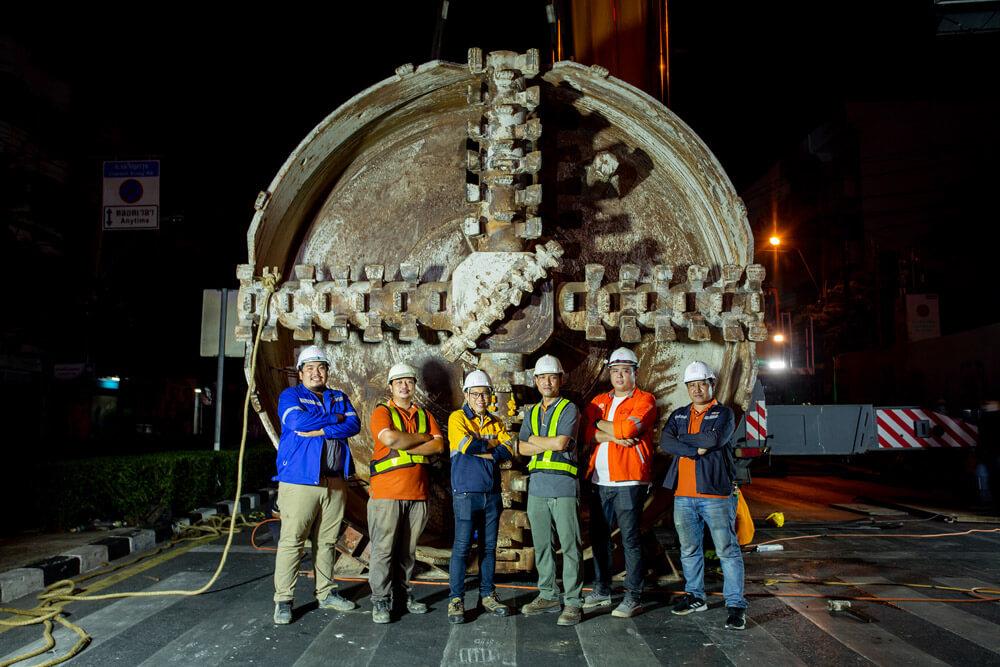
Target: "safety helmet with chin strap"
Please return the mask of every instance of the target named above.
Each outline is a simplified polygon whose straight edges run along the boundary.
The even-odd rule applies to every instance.
[[[621,347],[612,352],[607,362],[607,366],[620,365],[628,365],[634,368],[638,368],[638,361],[637,357],[632,350],[624,347]]]

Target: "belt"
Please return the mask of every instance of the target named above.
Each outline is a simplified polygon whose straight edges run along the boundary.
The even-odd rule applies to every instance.
[[[331,475],[322,475],[319,477],[318,486],[323,486],[327,488],[331,488],[335,486],[340,486],[344,478],[339,474],[333,474]]]

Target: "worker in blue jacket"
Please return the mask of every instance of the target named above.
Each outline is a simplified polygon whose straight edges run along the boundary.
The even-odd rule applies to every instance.
[[[329,361],[321,347],[309,346],[300,353],[297,364],[300,383],[283,391],[279,398],[281,429],[276,464],[282,527],[277,547],[274,580],[275,624],[291,623],[294,592],[303,546],[308,536],[312,541],[315,576],[315,593],[320,608],[346,611],[356,608],[356,603],[339,596],[333,577],[335,549],[345,508],[345,480],[353,471],[347,438],[360,432],[360,421],[349,399],[343,392],[327,387]]]
[[[735,521],[738,498],[735,482],[735,467],[731,445],[735,426],[733,411],[715,400],[716,375],[706,363],[697,360],[685,368],[684,381],[692,403],[672,412],[661,434],[660,448],[674,457],[662,486],[674,490],[674,521],[680,541],[680,553],[685,582],[685,594],[672,610],[674,614],[683,615],[707,610],[704,586],[704,530],[707,525],[722,566],[724,581],[723,592],[727,613],[726,628],[736,630],[745,629],[744,566],[740,547],[735,532]]]

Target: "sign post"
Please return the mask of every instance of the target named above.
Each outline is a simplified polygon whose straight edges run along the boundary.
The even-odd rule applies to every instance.
[[[214,451],[220,451],[221,447],[222,412],[222,401],[224,381],[224,362],[225,358],[226,332],[228,297],[228,289],[222,288],[221,293],[219,321],[217,375],[215,431]]]
[[[235,339],[234,327],[230,324],[238,320],[238,291],[227,289],[205,289],[203,293],[203,300],[200,351],[201,357],[217,357],[217,375],[215,397],[215,436],[214,447],[217,452],[221,448],[222,402],[224,375],[224,357],[244,357],[245,345]],[[195,401],[200,400],[201,396],[196,394]]]

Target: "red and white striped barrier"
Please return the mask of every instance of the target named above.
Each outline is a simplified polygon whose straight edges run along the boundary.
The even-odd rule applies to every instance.
[[[766,442],[767,434],[767,409],[764,401],[760,400],[755,402],[749,411],[745,414],[746,424],[746,438],[748,443],[752,440],[760,441],[762,446]]]
[[[978,428],[974,425],[935,412],[912,408],[900,408],[886,409],[876,408],[879,448],[888,448],[974,447],[978,439]]]

